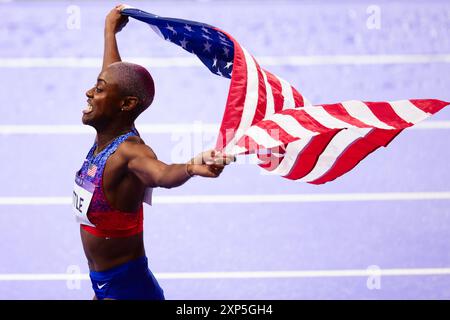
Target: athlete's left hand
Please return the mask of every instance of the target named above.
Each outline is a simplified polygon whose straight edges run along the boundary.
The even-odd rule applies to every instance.
[[[222,172],[225,166],[237,160],[234,155],[227,155],[215,150],[208,150],[200,154],[192,159],[188,164],[187,170],[189,174],[193,176],[196,175],[204,177],[217,178]]]
[[[128,17],[121,14],[121,10],[127,6],[124,5],[118,5],[110,11],[107,16],[105,22],[105,31],[109,31],[114,33],[115,34],[119,32],[125,27],[129,20]]]

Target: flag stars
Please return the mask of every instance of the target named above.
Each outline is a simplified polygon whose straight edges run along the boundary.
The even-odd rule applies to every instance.
[[[228,47],[232,47],[232,45],[230,43],[226,42],[220,42],[221,44]]]
[[[173,32],[174,35],[177,34],[176,30],[173,28],[175,27],[173,27],[168,24],[167,25],[166,29],[167,29]]]
[[[216,73],[217,75],[222,76],[223,76],[223,75],[219,69],[218,69]]]
[[[233,64],[233,62],[227,62],[226,67],[225,65],[225,69],[229,69]]]
[[[208,40],[212,40],[212,38],[205,34],[202,34],[202,37]]]
[[[192,32],[194,32],[191,26],[190,26],[186,24],[184,27],[187,31]]]
[[[229,52],[230,50],[226,47],[224,47],[223,50],[226,57],[229,57]]]
[[[209,42],[205,42],[207,43],[204,43],[204,49],[203,51],[211,52],[211,44]]]
[[[187,39],[183,38],[182,42],[181,40],[180,43],[182,47],[182,48],[187,49],[187,45],[189,42],[185,40]]]
[[[213,65],[211,66],[216,67],[217,65],[217,63],[218,61],[216,56],[213,60]]]
[[[202,30],[207,34],[210,34],[210,32],[207,28],[203,27],[202,26]]]

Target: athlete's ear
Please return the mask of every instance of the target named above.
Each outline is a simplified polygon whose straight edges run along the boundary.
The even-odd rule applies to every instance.
[[[138,107],[139,102],[139,98],[132,96],[127,96],[123,99],[121,109],[123,111],[131,111]]]

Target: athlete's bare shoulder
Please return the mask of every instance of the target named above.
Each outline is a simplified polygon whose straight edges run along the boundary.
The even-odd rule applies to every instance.
[[[152,158],[157,159],[157,157],[155,153],[150,146],[147,145],[141,137],[137,136],[131,136],[126,140],[124,141],[118,149],[121,155],[128,159],[143,155],[148,156]]]
[[[138,144],[144,144],[145,146],[145,143],[143,139],[139,136],[131,136],[129,137],[128,137],[126,141],[125,142],[125,143]]]

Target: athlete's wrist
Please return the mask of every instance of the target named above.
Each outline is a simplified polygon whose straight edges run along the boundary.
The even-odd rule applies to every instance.
[[[115,27],[110,25],[105,25],[104,32],[105,36],[110,37],[115,37],[117,32]]]
[[[194,177],[195,175],[195,173],[194,173],[192,164],[188,163],[186,163],[185,168],[186,175],[190,178]]]

